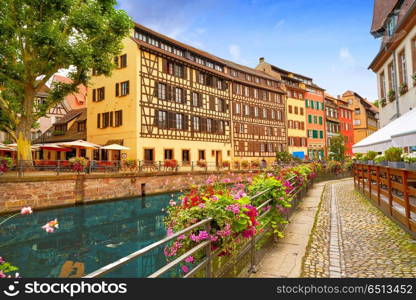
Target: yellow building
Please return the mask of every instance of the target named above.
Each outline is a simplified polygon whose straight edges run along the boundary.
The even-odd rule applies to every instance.
[[[259,65],[255,68],[266,73],[283,82],[283,88],[286,92],[287,95],[285,105],[287,124],[287,137],[288,151],[295,156],[301,158],[307,157],[308,153],[308,138],[306,124],[306,118],[305,95],[307,91],[305,83],[312,85],[312,80],[304,76],[287,71],[265,62],[264,58],[260,58]]]
[[[132,36],[125,39],[123,52],[114,60],[119,67],[114,70],[111,77],[93,76],[90,84],[87,103],[88,109],[87,140],[95,144],[106,145],[113,143],[121,144],[131,149],[122,152],[121,157],[109,157],[110,153],[104,150],[94,152],[94,159],[110,160],[128,158],[138,159],[149,163],[173,159],[183,163],[184,165],[203,160],[211,164],[220,164],[225,160],[231,160],[230,103],[229,79],[225,72],[225,64],[214,56],[171,39],[136,23]]]

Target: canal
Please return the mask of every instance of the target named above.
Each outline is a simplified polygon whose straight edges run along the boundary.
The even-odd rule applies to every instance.
[[[20,275],[25,278],[32,277],[80,277],[148,245],[167,235],[163,222],[165,211],[170,199],[176,199],[178,195],[163,194],[141,198],[137,198],[64,208],[40,211],[27,216],[19,216],[0,227],[0,256],[19,268]],[[166,260],[161,247],[107,275],[107,277],[146,277],[165,264]],[[54,233],[47,233],[41,229],[44,224],[57,217],[59,224],[59,229]]]

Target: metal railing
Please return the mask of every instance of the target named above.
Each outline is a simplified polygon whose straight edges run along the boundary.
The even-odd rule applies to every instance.
[[[242,245],[235,257],[232,258],[228,264],[214,274],[212,264],[213,258],[224,249],[220,248],[213,252],[211,249],[211,241],[209,240],[200,243],[172,261],[168,263],[151,274],[147,278],[154,278],[159,277],[180,264],[184,260],[191,255],[201,250],[205,249],[205,258],[182,277],[187,278],[192,277],[205,267],[204,278],[221,277],[228,273],[235,264],[233,261],[237,262],[250,251],[250,261],[249,272],[256,273],[256,244],[266,236],[273,229],[271,224],[267,224],[268,229],[255,235]],[[198,228],[203,227],[206,232],[210,232],[210,224],[213,218],[207,218],[197,223],[156,242],[148,246],[130,254],[91,273],[83,278],[95,278],[100,277],[120,268],[128,263],[173,240],[182,235],[190,232]],[[303,192],[308,190],[308,186],[293,189],[289,195],[292,199],[292,207],[286,211],[286,219],[288,220],[290,215],[297,206]],[[271,212],[271,207],[263,211],[274,199],[268,199],[256,208],[259,212],[264,211],[259,215],[258,219],[262,219]],[[252,196],[251,201],[270,191],[269,189]],[[288,180],[293,184],[296,177],[294,176]]]
[[[87,165],[80,168],[75,168],[66,160],[35,160],[31,161],[18,161],[5,173],[8,174],[23,176],[32,174],[39,175],[56,175],[72,173],[81,173],[85,174],[98,173],[117,173],[121,172],[130,173],[154,173],[193,172],[236,171],[256,171],[264,169],[268,167],[276,167],[278,164],[270,164],[266,165],[249,163],[247,164],[224,163],[208,162],[201,163],[200,161],[176,161],[173,163],[170,161],[156,161],[136,160],[128,162],[123,160],[113,161],[102,161],[92,160],[87,162]],[[278,165],[281,167],[287,165]]]

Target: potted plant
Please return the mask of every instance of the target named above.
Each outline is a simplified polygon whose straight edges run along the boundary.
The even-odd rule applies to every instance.
[[[384,154],[386,159],[388,162],[388,166],[392,168],[405,168],[404,163],[402,160],[402,155],[403,153],[401,148],[392,147],[388,149],[387,149]]]
[[[260,164],[261,163],[257,160],[253,160],[252,162],[251,160],[251,167],[257,169],[255,168],[259,168]]]
[[[396,96],[395,92],[394,90],[390,90],[388,93],[388,99],[391,103],[392,102],[395,100]]]
[[[249,165],[249,162],[247,160],[243,160],[241,163],[242,168],[247,169]]]
[[[389,165],[388,164],[388,163],[384,155],[377,155],[374,159],[374,163],[378,165],[385,166]]]
[[[171,169],[172,171],[176,169],[178,165],[178,164],[177,160],[173,159],[169,159],[164,161],[164,167],[167,169]]]
[[[380,98],[380,103],[382,107],[385,107],[387,103],[386,98],[382,98],[381,100]]]
[[[223,161],[222,163],[222,167],[225,168],[229,168],[230,166],[230,162],[228,161]]]
[[[7,172],[13,165],[13,160],[9,157],[0,157],[0,175]]]
[[[367,162],[369,165],[373,165],[374,164],[374,160],[375,158],[378,154],[377,152],[373,151],[368,151],[366,155]]]
[[[197,162],[197,166],[201,168],[206,168],[207,166],[207,162],[204,160],[198,160]]]
[[[408,87],[407,83],[403,82],[400,86],[399,90],[400,96],[401,96],[407,93],[408,89]]]
[[[411,170],[416,170],[416,152],[409,154],[403,154],[402,157],[405,164],[405,168]]]
[[[87,161],[85,158],[81,157],[74,157],[70,159],[69,158],[69,163],[72,168],[72,170],[77,172],[79,173],[83,171],[84,171],[87,166]]]
[[[235,169],[239,169],[240,167],[240,162],[238,161],[233,161],[233,166]]]
[[[135,159],[128,158],[124,160],[124,163],[125,167],[130,169],[130,171],[131,171],[137,167],[137,163]]]
[[[412,76],[413,81],[413,85],[416,86],[416,71]]]

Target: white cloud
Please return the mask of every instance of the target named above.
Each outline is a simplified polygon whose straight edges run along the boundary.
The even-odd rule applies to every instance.
[[[341,48],[339,51],[339,57],[341,60],[342,61],[350,64],[354,63],[354,59],[348,48]]]
[[[233,60],[239,61],[241,58],[241,50],[239,45],[236,45],[234,44],[229,46],[229,52]]]

